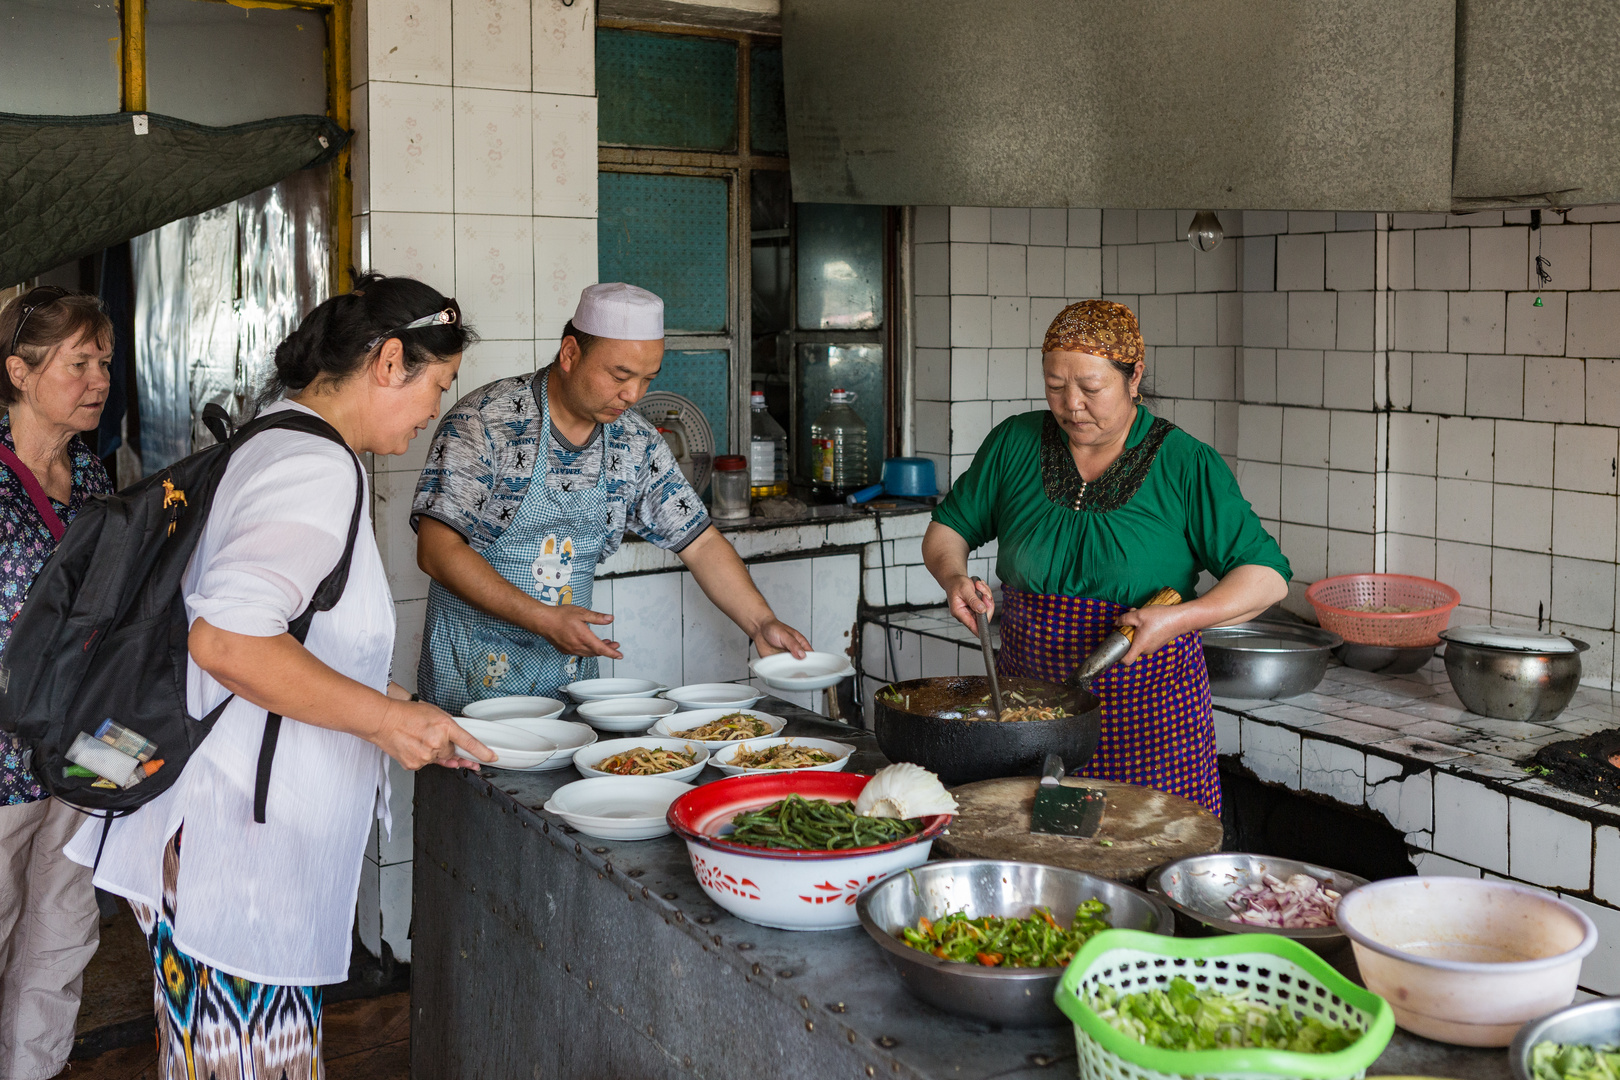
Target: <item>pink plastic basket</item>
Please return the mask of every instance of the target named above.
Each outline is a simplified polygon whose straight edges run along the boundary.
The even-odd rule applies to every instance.
[[[1306,590],[1306,598],[1313,607],[1322,626],[1352,643],[1393,647],[1416,647],[1437,644],[1439,631],[1447,626],[1452,610],[1460,603],[1460,593],[1442,582],[1408,575],[1364,573],[1336,576],[1317,581]],[[1403,612],[1385,612],[1353,610],[1366,607],[1393,607],[1417,609]]]

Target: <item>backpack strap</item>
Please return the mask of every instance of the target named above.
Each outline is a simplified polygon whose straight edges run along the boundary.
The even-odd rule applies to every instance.
[[[344,551],[335,567],[319,585],[305,609],[289,626],[288,631],[301,645],[305,641],[316,612],[330,610],[340,600],[345,588],[362,515],[365,486],[359,459],[351,450],[357,484],[355,500]],[[285,411],[258,418],[236,432],[235,439],[245,439],[270,428],[286,428],[324,437],[350,450],[336,429],[321,418],[300,412]],[[257,765],[254,798],[254,822],[265,823],[269,781],[283,717],[279,714],[267,713]]]
[[[12,450],[0,443],[0,462],[12,471],[18,478],[44,523],[50,531],[54,541],[60,543],[66,531],[66,527],[34,474]]]

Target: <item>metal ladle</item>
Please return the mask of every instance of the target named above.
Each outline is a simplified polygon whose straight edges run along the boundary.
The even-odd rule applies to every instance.
[[[995,668],[994,657],[990,639],[989,619],[987,613],[979,612],[976,619],[978,634],[983,654],[986,672],[988,678],[995,717],[999,720],[1003,710],[1003,701]],[[984,584],[979,577],[975,576],[971,579],[976,586]]]

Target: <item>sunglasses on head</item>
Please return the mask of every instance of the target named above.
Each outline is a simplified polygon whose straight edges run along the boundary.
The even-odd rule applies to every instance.
[[[22,310],[6,356],[16,355],[24,327],[29,317],[37,310],[71,294],[69,290],[54,285],[38,286],[23,295],[20,302]]]
[[[405,331],[439,325],[450,326],[457,325],[461,320],[460,305],[451,297],[447,302],[448,306],[441,310],[417,319],[374,338],[366,346],[367,353],[387,339]]]

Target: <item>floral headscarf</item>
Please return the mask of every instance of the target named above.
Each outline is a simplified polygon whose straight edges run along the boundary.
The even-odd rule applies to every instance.
[[[1050,324],[1042,346],[1043,352],[1057,351],[1080,352],[1096,355],[1117,363],[1130,364],[1145,360],[1145,350],[1136,315],[1128,306],[1104,300],[1094,299],[1076,302],[1065,307]]]

